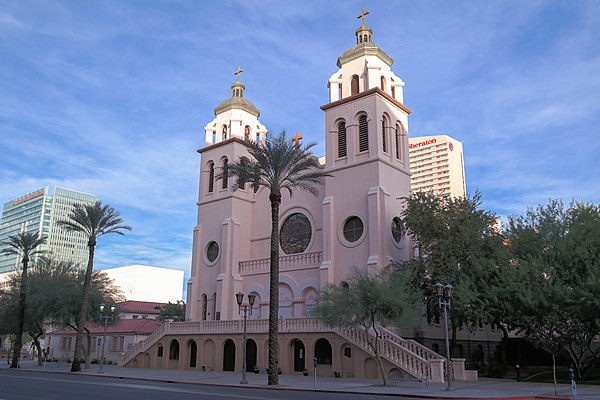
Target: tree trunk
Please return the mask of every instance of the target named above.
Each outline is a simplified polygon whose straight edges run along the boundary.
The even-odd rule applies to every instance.
[[[379,333],[376,328],[374,315],[372,315],[371,323],[374,333],[374,339],[373,350],[379,367],[383,382],[383,386],[386,387],[387,385],[387,379],[379,350]],[[368,337],[368,330],[367,332],[367,339]]]
[[[552,353],[553,367],[553,373],[554,391],[554,395],[557,396],[557,387],[556,368],[556,359],[554,353]]]
[[[81,371],[81,363],[83,339],[87,313],[87,309],[89,298],[92,274],[93,270],[95,245],[96,244],[95,237],[91,237],[88,243],[89,251],[89,256],[84,282],[80,307],[76,323],[77,327],[77,331],[74,354],[71,368],[71,372],[77,372]]]
[[[15,343],[12,362],[9,368],[18,368],[18,365],[20,358],[22,346],[22,339],[24,323],[25,319],[26,297],[27,275],[28,263],[29,259],[26,255],[22,260],[23,267],[20,285],[18,317],[15,335]]]
[[[85,369],[88,369],[90,365],[90,355],[92,343],[91,344],[92,340],[89,329],[85,328],[86,336],[86,345],[84,351]]]
[[[502,330],[503,336],[501,340],[501,351],[500,357],[501,359],[502,369],[503,377],[507,369],[506,360],[506,349],[508,341],[508,331],[504,325],[496,321],[496,325]],[[517,360],[518,362],[521,360]]]
[[[268,385],[278,385],[278,322],[279,300],[279,231],[278,227],[279,223],[279,208],[281,200],[281,195],[278,191],[270,194],[272,224],[270,250],[270,287],[269,310],[269,329],[268,334],[269,338],[268,345]]]
[[[39,339],[43,334],[43,332],[40,328],[38,323],[37,327],[39,331],[38,334],[34,334],[34,333],[30,331],[29,333],[33,340],[36,349],[38,354],[38,366],[42,366],[43,362],[42,352],[41,345]]]

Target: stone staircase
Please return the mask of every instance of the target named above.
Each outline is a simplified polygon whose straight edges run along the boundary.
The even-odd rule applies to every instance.
[[[415,341],[402,338],[385,328],[378,327],[379,339],[378,350],[381,357],[417,379],[426,380],[430,382],[444,382],[444,368],[445,358]],[[238,335],[243,329],[243,321],[239,320],[231,321],[171,322],[166,322],[146,339],[137,343],[122,355],[120,365],[125,366],[137,355],[147,351],[166,335],[196,334],[200,335],[221,334],[231,334]],[[329,328],[322,324],[320,320],[313,318],[279,319],[279,333],[296,332],[301,333],[324,332],[332,332],[339,335],[352,344],[372,355],[372,351],[369,345],[369,339],[372,339],[374,334],[372,330],[368,333],[363,330],[355,328]],[[268,333],[268,320],[251,320],[247,322],[247,333]]]

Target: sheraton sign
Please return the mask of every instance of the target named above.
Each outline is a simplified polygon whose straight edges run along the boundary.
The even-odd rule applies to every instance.
[[[427,140],[417,143],[413,144],[409,144],[409,149],[419,148],[420,147],[436,143],[436,139],[430,139],[432,140]]]
[[[15,204],[16,205],[20,204],[37,197],[41,196],[45,194],[45,189],[41,189],[37,191],[23,197],[17,199],[12,202],[14,207]]]

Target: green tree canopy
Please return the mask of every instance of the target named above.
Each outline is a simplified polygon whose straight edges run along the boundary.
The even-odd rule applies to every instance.
[[[524,283],[521,292],[512,300],[517,310],[510,324],[520,329],[532,341],[555,357],[558,348],[567,353],[581,377],[591,367],[600,362],[600,348],[591,344],[600,334],[600,243],[600,206],[593,204],[574,202],[567,207],[559,200],[551,200],[548,205],[530,209],[522,216],[510,217],[507,232],[512,264],[517,267]]]
[[[412,310],[416,297],[407,290],[407,275],[398,273],[391,268],[385,268],[375,273],[370,275],[355,268],[344,282],[329,285],[322,290],[316,312],[317,317],[330,327],[350,327],[362,329],[366,333],[368,344],[374,356],[376,357],[384,385],[388,383],[384,372],[382,360],[379,351],[379,327],[383,325],[398,324],[407,309]]]
[[[1,243],[6,247],[0,252],[4,254],[16,255],[20,260],[22,267],[19,279],[19,298],[15,328],[15,344],[12,362],[9,368],[17,368],[20,357],[22,346],[22,337],[24,330],[26,304],[27,300],[28,270],[28,266],[31,258],[42,253],[40,246],[45,242],[45,238],[40,235],[38,231],[30,232],[23,231],[18,234],[9,236],[6,240]]]
[[[158,319],[163,321],[168,319],[177,322],[181,322],[185,320],[185,313],[186,307],[185,303],[181,300],[177,300],[174,304],[169,301],[167,305],[163,306],[159,314]]]
[[[58,225],[67,231],[81,233],[87,238],[89,253],[87,267],[85,272],[78,315],[76,322],[78,331],[76,337],[74,355],[72,363],[71,372],[77,372],[81,370],[80,363],[83,345],[83,338],[90,294],[90,288],[94,264],[95,250],[98,237],[112,233],[123,235],[125,230],[132,230],[130,226],[124,224],[119,213],[115,209],[108,205],[104,205],[99,200],[92,204],[75,204],[69,214],[67,219],[58,221]]]

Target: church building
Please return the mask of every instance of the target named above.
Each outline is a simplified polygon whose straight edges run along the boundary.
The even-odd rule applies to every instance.
[[[337,61],[337,68],[327,81],[328,100],[321,108],[325,115],[324,137],[326,154],[321,166],[330,176],[323,180],[318,197],[298,189],[292,197],[283,192],[280,210],[279,364],[283,373],[301,372],[312,367],[313,357],[317,359],[317,375],[378,378],[378,367],[366,344],[366,333],[357,329],[338,330],[324,326],[313,315],[320,291],[326,284],[343,282],[354,267],[367,271],[375,271],[395,260],[407,260],[413,253],[400,218],[403,206],[401,198],[409,196],[411,185],[408,142],[408,121],[411,111],[404,103],[404,81],[392,71],[393,59],[372,41],[373,31],[366,25],[363,11],[361,24],[355,32],[356,43],[341,54]],[[264,372],[267,366],[267,323],[269,312],[269,261],[271,220],[268,188],[255,189],[249,184],[235,191],[233,179],[227,177],[228,162],[249,156],[245,140],[265,140],[267,130],[259,120],[260,110],[247,98],[238,67],[237,78],[231,87],[231,96],[214,109],[214,119],[205,125],[204,143],[200,149],[200,169],[197,224],[194,229],[191,276],[188,282],[186,322],[165,324],[146,340],[137,344],[122,356],[122,366],[229,371],[242,371],[242,321],[235,293],[253,294],[256,299],[248,316],[247,371]],[[386,374],[410,376],[435,382],[444,382],[444,357],[416,341],[405,339],[382,327],[382,353]],[[453,363],[455,379],[473,379],[464,368],[464,359],[454,359]],[[224,179],[215,179],[220,171]]]

